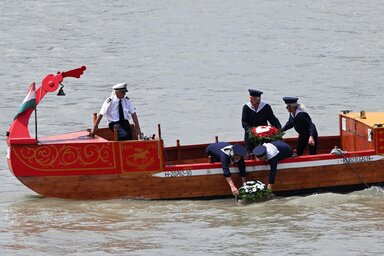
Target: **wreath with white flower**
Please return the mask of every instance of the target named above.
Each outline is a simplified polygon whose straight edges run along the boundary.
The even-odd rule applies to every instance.
[[[249,129],[249,140],[254,143],[258,144],[262,144],[266,142],[270,142],[278,140],[282,140],[283,134],[285,133],[273,126],[256,126],[258,127],[253,127]]]
[[[239,188],[239,197],[238,199],[244,202],[259,201],[263,200],[270,199],[272,195],[272,190],[268,189],[265,184],[260,181],[256,180],[258,181],[247,181],[243,186]]]

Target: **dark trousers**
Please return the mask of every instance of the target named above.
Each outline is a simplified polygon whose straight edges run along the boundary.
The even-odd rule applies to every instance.
[[[128,120],[124,120],[123,122],[117,121],[119,122],[113,122],[109,123],[109,127],[112,131],[114,130],[114,126],[116,125],[118,130],[118,140],[132,140],[132,133],[130,124]]]
[[[298,156],[304,155],[303,154],[303,153],[306,147],[308,146],[310,156],[311,155],[315,155],[317,152],[318,137],[314,137],[315,145],[313,146],[308,145],[309,136],[299,136],[296,146]]]

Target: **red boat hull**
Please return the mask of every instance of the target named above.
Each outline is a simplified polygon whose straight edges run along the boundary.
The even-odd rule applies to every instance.
[[[82,131],[42,138],[31,138],[28,128],[29,119],[34,109],[31,104],[24,104],[13,121],[7,134],[8,154],[7,158],[10,170],[24,185],[42,196],[72,199],[111,199],[115,198],[158,199],[208,198],[228,196],[232,194],[223,176],[220,163],[209,163],[205,150],[208,144],[189,145],[181,146],[178,140],[176,147],[164,147],[159,126],[158,139],[146,140],[116,141],[117,136],[107,128],[99,129],[95,138],[88,137],[89,131]],[[384,183],[384,112],[352,113],[339,114],[340,136],[328,136],[318,137],[318,155],[290,158],[279,162],[276,182],[273,187],[275,193],[284,192],[296,192],[328,188]],[[38,105],[46,93],[56,91],[65,77],[79,78],[86,69],[86,66],[68,71],[46,76],[34,95],[34,83],[30,88],[27,97],[29,103],[34,102]],[[269,173],[269,165],[264,161],[246,160],[247,180],[259,180],[267,184]],[[237,167],[231,167],[232,176],[237,186],[241,186]],[[338,155],[330,154],[335,145],[347,152]],[[296,138],[289,138],[284,140],[294,148],[296,143]],[[244,143],[238,141],[230,143]]]
[[[11,145],[9,155],[9,165],[14,174],[23,184],[42,196],[72,199],[105,199],[122,198],[145,199],[174,199],[222,197],[231,196],[231,192],[223,176],[220,163],[209,163],[204,151],[207,144],[180,146],[179,150],[184,159],[179,161],[171,161],[164,159],[168,152],[171,157],[176,148],[163,148],[162,140],[138,141],[108,141],[100,137],[96,138],[89,138],[86,131],[51,137],[41,138],[39,145]],[[298,192],[310,189],[357,185],[367,183],[379,183],[384,181],[384,157],[376,154],[374,150],[368,150],[349,153],[344,157],[330,154],[320,154],[312,156],[304,156],[287,159],[279,163],[274,192]],[[247,160],[247,180],[259,180],[268,183],[269,167],[266,162]],[[232,166],[233,178],[236,184],[241,186],[237,168]],[[194,152],[187,161],[189,152]],[[334,141],[338,137],[331,137]]]

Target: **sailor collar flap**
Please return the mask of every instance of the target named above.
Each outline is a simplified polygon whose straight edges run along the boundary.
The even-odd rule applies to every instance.
[[[268,159],[269,160],[276,156],[279,152],[279,151],[276,146],[271,143],[265,143],[262,145],[266,147],[267,160]]]
[[[261,100],[257,109],[256,110],[250,102],[249,102],[246,104],[250,109],[257,113],[263,109],[267,104],[266,102],[262,101]]]
[[[233,156],[232,145],[228,145],[221,149],[222,152],[229,156]]]
[[[298,109],[294,112],[296,113],[290,113],[290,115],[293,119],[294,118],[300,113],[304,112],[304,110],[300,108],[296,108]]]

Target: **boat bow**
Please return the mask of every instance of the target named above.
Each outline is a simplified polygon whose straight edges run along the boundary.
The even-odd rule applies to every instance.
[[[19,113],[13,121],[7,133],[7,141],[8,145],[15,144],[33,144],[37,143],[36,138],[31,138],[30,133],[28,127],[30,117],[33,112],[36,108],[29,108],[22,112]],[[40,103],[42,99],[48,92],[52,92],[56,91],[59,87],[60,83],[67,77],[80,78],[86,69],[83,65],[82,67],[67,71],[59,72],[55,75],[51,74],[47,75],[42,81],[42,84],[36,89],[35,94],[36,106]]]

